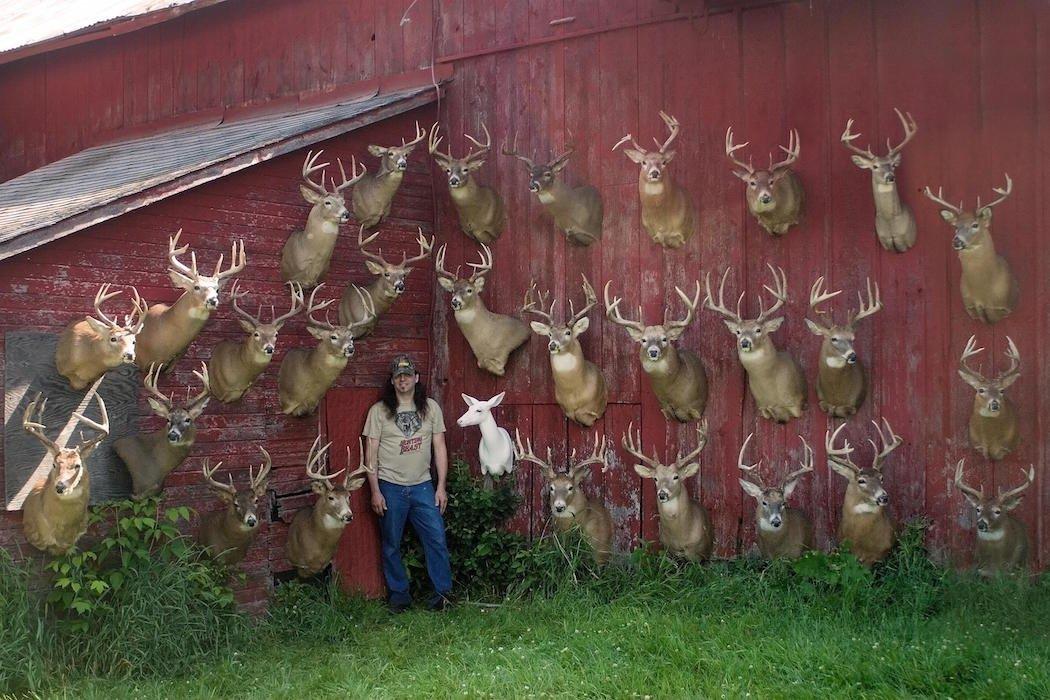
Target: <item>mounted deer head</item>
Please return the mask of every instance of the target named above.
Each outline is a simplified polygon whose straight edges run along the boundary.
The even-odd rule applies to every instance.
[[[485,477],[486,487],[491,488],[493,477],[501,477],[512,472],[516,466],[514,460],[514,446],[507,430],[497,425],[491,411],[501,404],[505,396],[505,392],[501,392],[486,400],[480,400],[466,394],[460,394],[469,408],[456,420],[459,427],[479,426],[481,437],[478,450],[480,468]]]
[[[133,312],[124,316],[123,325],[101,311],[101,305],[106,301],[120,295],[122,291],[109,292],[111,284],[107,283],[102,285],[96,294],[93,303],[96,317],[86,316],[83,320],[71,322],[64,330],[59,338],[54,360],[58,372],[68,380],[73,390],[80,391],[95,382],[108,370],[124,364],[134,364],[136,357],[136,337],[143,327],[148,305],[139,295],[138,291],[133,286]]]
[[[856,324],[861,320],[883,309],[877,282],[873,286],[871,280],[867,280],[867,302],[858,291],[858,309],[849,313],[844,323],[836,323],[832,316],[820,308],[821,304],[840,294],[841,290],[830,292],[825,288],[824,276],[820,276],[812,285],[810,295],[810,308],[823,319],[822,323],[806,318],[806,323],[812,333],[823,338],[821,346],[817,386],[817,392],[822,410],[834,417],[848,417],[854,415],[866,396],[867,388],[867,378],[864,366],[860,361],[854,345]]]
[[[312,288],[322,281],[327,272],[338,234],[339,225],[347,222],[350,216],[342,192],[357,183],[366,175],[367,168],[362,164],[358,173],[356,159],[352,157],[351,177],[347,178],[341,159],[337,160],[343,183],[337,185],[331,178],[331,190],[325,185],[326,169],[330,162],[316,163],[324,150],[309,152],[301,170],[303,182],[300,186],[301,195],[312,206],[304,229],[293,232],[282,249],[281,274],[283,282],[297,282],[305,288]],[[320,182],[313,181],[310,176],[320,170],[321,174]]]
[[[969,423],[970,442],[987,459],[1000,460],[1014,450],[1019,442],[1020,435],[1016,408],[1005,392],[1020,376],[1020,356],[1014,341],[1008,336],[1005,354],[1009,362],[1008,368],[993,379],[989,379],[968,364],[968,360],[984,351],[976,346],[976,338],[972,334],[960,358],[959,376],[976,391]]]
[[[249,465],[249,489],[238,491],[234,486],[231,474],[227,484],[214,480],[214,475],[221,465],[221,461],[210,469],[207,457],[203,462],[202,468],[205,481],[208,486],[227,507],[210,513],[202,519],[197,538],[202,547],[219,562],[226,566],[234,565],[244,558],[257,531],[262,518],[258,501],[266,495],[272,461],[269,454],[262,446],[258,446],[264,460],[257,476]]]
[[[1024,491],[1033,483],[1035,476],[1034,466],[1022,471],[1025,479],[1022,485],[1004,492],[1000,489],[996,497],[985,496],[983,490],[966,485],[963,480],[964,459],[960,459],[956,466],[954,483],[977,513],[977,540],[975,555],[978,572],[985,577],[1026,567],[1028,555],[1028,539],[1025,525],[1007,513],[1020,505]]]
[[[623,150],[625,155],[640,166],[639,181],[639,191],[642,208],[642,223],[655,242],[665,247],[678,248],[695,234],[697,217],[696,212],[687,193],[671,180],[665,170],[676,154],[668,148],[678,136],[680,125],[675,118],[662,111],[660,115],[670,133],[662,144],[654,138],[659,150],[655,152],[647,151],[637,144],[629,132],[613,146],[613,150],[628,142],[634,147]]]
[[[435,259],[437,280],[442,289],[451,294],[451,304],[457,324],[467,341],[477,361],[478,367],[497,376],[503,376],[507,360],[512,352],[525,343],[530,337],[529,328],[519,319],[489,311],[480,295],[493,263],[492,251],[482,243],[478,263],[467,263],[474,270],[468,279],[460,279],[458,266],[454,274],[445,269],[446,244],[442,244]]]
[[[291,296],[290,311],[277,317],[275,309],[271,306],[271,322],[262,323],[262,303],[258,308],[257,314],[253,316],[239,306],[238,302],[247,295],[247,291],[241,291],[236,283],[231,291],[232,308],[239,317],[238,321],[248,336],[242,341],[225,340],[219,343],[213,351],[209,364],[212,395],[220,401],[227,403],[239,400],[269,364],[275,351],[278,333],[286,321],[299,313],[305,305],[302,287],[298,283],[292,282],[288,284]]]
[[[408,167],[408,158],[416,146],[428,135],[416,122],[414,139],[406,143],[403,137],[401,146],[382,147],[377,145],[369,145],[368,149],[370,153],[380,159],[380,166],[374,175],[365,176],[357,182],[352,193],[352,200],[355,218],[366,228],[373,228],[389,215],[392,200],[400,185],[404,174]]]
[[[607,317],[614,323],[624,328],[632,339],[640,344],[640,359],[665,418],[685,422],[699,419],[706,406],[708,390],[706,371],[698,356],[689,350],[676,348],[676,343],[693,320],[700,297],[700,284],[696,282],[694,295],[692,299],[676,286],[675,291],[686,307],[686,314],[682,319],[672,320],[668,317],[669,309],[665,308],[663,324],[647,326],[641,322],[642,310],[638,309],[638,320],[626,319],[620,310],[621,298],[610,299],[610,282],[606,283],[603,294]]]
[[[597,302],[596,294],[585,276],[581,275],[585,301],[584,306],[577,312],[569,299],[569,318],[561,323],[556,322],[553,315],[557,300],[551,301],[548,311],[543,310],[550,296],[549,292],[539,293],[533,281],[525,294],[522,310],[540,317],[544,321],[534,321],[529,325],[536,334],[548,337],[552,375],[555,385],[555,397],[567,417],[589,428],[604,413],[607,402],[607,389],[605,380],[599,368],[585,358],[578,338],[590,327],[587,315]]]
[[[874,184],[895,185],[896,181],[895,169],[901,164],[901,153],[904,147],[914,136],[917,132],[917,124],[909,112],[906,117],[896,107],[894,111],[901,122],[904,132],[904,137],[898,145],[892,146],[889,137],[886,141],[887,151],[885,156],[878,156],[870,150],[870,145],[864,150],[857,148],[852,142],[861,135],[850,133],[855,120],[849,119],[840,139],[847,148],[855,154],[850,158],[856,166],[862,169],[871,170]]]
[[[733,174],[746,183],[746,199],[749,210],[763,228],[773,236],[783,235],[791,226],[799,222],[804,199],[804,193],[800,181],[790,166],[797,161],[800,151],[798,130],[790,130],[788,147],[778,146],[787,156],[775,164],[770,153],[768,170],[755,170],[750,157],[746,164],[735,156],[735,152],[749,145],[749,142],[733,145],[733,131],[731,127],[726,131],[725,154],[736,167]]]
[[[483,143],[468,134],[464,134],[465,138],[480,149],[476,153],[472,147],[464,158],[454,158],[450,150],[442,154],[438,148],[443,137],[439,135],[439,126],[436,122],[431,128],[428,141],[428,150],[440,167],[445,171],[452,200],[458,212],[462,230],[469,237],[482,244],[490,244],[501,235],[506,223],[503,201],[493,189],[479,184],[471,175],[483,165],[491,147],[491,137],[484,123],[480,124],[487,140]]]
[[[72,414],[78,423],[97,432],[95,436],[85,440],[81,431],[80,442],[73,448],[60,445],[46,436],[46,428],[43,421],[47,401],[39,392],[23,413],[23,429],[42,443],[53,462],[44,482],[36,484],[24,500],[22,525],[28,542],[36,548],[56,556],[66,553],[86,531],[90,496],[90,480],[86,462],[93,450],[108,436],[110,427],[106,407],[101,395],[95,394],[100,413],[100,421],[96,422],[79,413]]]
[[[143,327],[137,336],[136,362],[140,369],[147,370],[154,364],[170,367],[199,333],[218,304],[221,289],[228,279],[241,272],[246,264],[243,240],[232,243],[230,267],[222,270],[224,256],[220,253],[212,275],[203,275],[198,270],[195,252],[191,252],[191,263],[188,267],[177,258],[189,249],[189,244],[178,247],[181,229],[168,241],[169,278],[175,286],[186,290],[172,306],[160,303],[150,306],[144,317]]]
[[[1019,294],[1018,283],[1005,259],[997,255],[990,229],[993,207],[1007,199],[1012,192],[1012,180],[1006,175],[1006,187],[992,189],[999,197],[986,205],[982,205],[979,197],[974,213],[964,211],[962,201],[957,207],[944,200],[942,189],[935,196],[928,185],[924,190],[925,196],[942,207],[941,215],[954,229],[952,245],[958,254],[962,268],[960,283],[963,302],[968,314],[976,320],[993,323],[1009,315],[1016,306]]]
[[[756,514],[757,536],[760,551],[767,558],[797,558],[805,551],[812,548],[813,532],[811,523],[803,512],[788,507],[787,503],[802,476],[813,471],[814,454],[812,449],[801,435],[798,436],[802,444],[802,457],[799,462],[799,468],[788,473],[777,485],[767,486],[763,483],[758,472],[761,462],[750,464],[746,463],[744,457],[754,433],[750,433],[745,440],[738,455],[738,466],[749,478],[740,478],[739,482],[744,491],[757,501]]]

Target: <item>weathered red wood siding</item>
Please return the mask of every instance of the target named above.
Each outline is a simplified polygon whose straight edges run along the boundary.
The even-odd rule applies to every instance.
[[[606,233],[601,245],[583,250],[568,248],[526,188],[519,163],[493,155],[480,176],[503,192],[511,217],[486,294],[491,309],[515,311],[530,277],[578,299],[581,271],[599,288],[610,278],[628,303],[653,317],[675,299],[672,288],[732,264],[735,290],[760,291],[767,260],[786,268],[792,296],[776,342],[801,360],[812,385],[819,342],[803,326],[807,289],[819,273],[849,298],[869,274],[881,284],[886,310],[862,324],[859,347],[872,373],[871,397],[849,430],[852,442],[863,445],[869,419],[886,416],[906,440],[887,467],[893,512],[900,519],[927,513],[936,552],[965,563],[972,544],[972,513],[951,486],[947,461],[966,455],[972,476],[990,487],[1014,480],[1028,461],[1037,464],[1038,481],[1021,509],[1041,568],[1050,560],[1050,487],[1044,475],[1050,358],[1040,342],[1050,328],[1050,311],[1035,301],[1046,297],[1050,258],[1038,244],[1050,218],[1046,153],[1050,151],[1050,5],[1029,0],[791,2],[675,20],[676,14],[703,9],[700,2],[573,0],[517,2],[419,0],[401,25],[402,3],[332,0],[226,2],[133,34],[26,59],[0,68],[0,179],[7,179],[131,127],[160,129],[166,120],[224,106],[250,104],[423,68],[450,56],[456,72],[440,114],[457,152],[484,119],[499,146],[517,135],[519,150],[542,157],[571,140],[577,147],[567,177],[599,185],[606,203]],[[813,404],[804,419],[780,428],[757,418],[730,340],[720,319],[704,311],[682,341],[704,357],[713,389],[708,415],[713,431],[694,490],[714,514],[719,555],[745,551],[753,540],[752,503],[737,487],[736,453],[744,436],[755,429],[754,456],[779,464],[798,455],[798,432],[818,450],[818,468],[798,492],[826,545],[838,521],[843,481],[825,468],[822,445],[828,422]],[[562,456],[590,432],[566,426],[553,399],[546,350],[537,340],[511,362],[507,377],[498,381],[479,372],[441,297],[436,297],[432,383],[443,395],[449,425],[460,412],[460,391],[483,397],[505,388],[510,393],[500,415]],[[1011,318],[989,329],[973,323],[962,310],[948,228],[919,190],[942,184],[952,198],[987,197],[1006,171],[1016,180],[1014,197],[997,209],[993,229],[1022,286],[1022,304]],[[1025,375],[1011,391],[1023,414],[1024,447],[1005,463],[990,469],[968,447],[965,428],[973,394],[955,375],[955,359],[971,332],[998,359],[1007,333],[1020,345]],[[675,114],[683,125],[671,174],[689,190],[700,211],[700,234],[681,250],[666,253],[652,244],[639,224],[636,166],[609,148],[628,130],[642,142],[664,134],[659,109]],[[723,156],[724,132],[732,124],[760,161],[796,127],[803,143],[798,169],[807,192],[807,216],[783,241],[770,240],[746,213],[742,189]],[[905,152],[900,184],[919,221],[919,244],[900,257],[882,252],[873,234],[870,178],[852,165],[838,138],[848,116],[874,145],[899,136],[895,105],[914,113],[921,131]],[[613,403],[600,427],[616,444],[627,421],[640,422],[646,445],[690,448],[694,432],[663,421],[627,336],[594,313],[583,347],[607,372]],[[639,483],[617,447],[622,464],[590,485],[617,507],[620,545],[656,536],[652,485]],[[166,203],[40,250],[39,256],[89,245],[78,261],[93,265],[114,253],[116,232],[141,231]],[[435,181],[439,242],[448,241],[450,266],[476,255],[456,225],[441,178]],[[528,503],[515,527],[538,535],[545,520],[539,478],[522,470],[517,481]],[[54,323],[8,292],[0,306],[7,327]],[[297,214],[284,222],[277,240],[305,214],[292,186],[299,160],[286,160],[281,192]],[[61,296],[63,314],[85,307],[96,278]],[[450,442],[472,455],[478,434],[451,427]],[[255,183],[269,165],[216,184]],[[158,276],[162,241],[148,245]],[[293,439],[295,455],[305,454],[305,434]],[[192,203],[210,188],[171,201]],[[10,271],[9,290],[27,284]]]

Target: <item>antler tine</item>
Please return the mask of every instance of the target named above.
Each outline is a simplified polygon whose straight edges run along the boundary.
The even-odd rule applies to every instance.
[[[586,458],[574,463],[571,470],[579,469],[594,464],[601,464],[603,473],[608,471],[607,454],[607,440],[605,436],[601,436],[600,443],[598,433],[594,434],[594,445],[590,455]],[[573,461],[575,458],[575,449],[573,452]]]
[[[246,258],[243,240],[232,242],[231,259],[230,267],[224,271],[220,271],[222,265],[223,257],[221,253],[216,264],[215,272],[212,276],[222,280],[240,272],[246,267]]]
[[[809,303],[812,310],[816,313],[827,318],[829,317],[827,311],[818,308],[820,304],[833,298],[841,293],[841,289],[830,293],[824,286],[825,282],[824,276],[819,276],[811,287]]]
[[[860,471],[859,467],[854,463],[850,457],[854,449],[850,444],[848,440],[844,440],[842,448],[834,448],[834,443],[840,433],[847,424],[843,421],[834,431],[828,430],[825,435],[825,443],[826,453],[829,459],[840,465],[848,468],[856,472]]]
[[[406,251],[403,255],[403,260],[401,264],[402,267],[415,263],[429,257],[432,251],[435,238],[433,235],[428,242],[422,231],[421,227],[417,227],[417,243],[420,249],[419,254],[408,259]]]
[[[144,378],[144,386],[148,393],[168,408],[172,408],[172,402],[170,398],[159,391],[157,387],[157,383],[162,365],[155,363],[151,363]]]
[[[963,211],[961,203],[957,206],[950,203],[943,199],[943,187],[938,187],[937,195],[933,195],[931,188],[927,185],[923,191],[924,195],[929,199],[934,202],[953,212],[957,215],[961,214]]]
[[[486,124],[482,121],[481,126],[487,141],[483,144],[469,134],[464,133],[464,137],[472,143],[482,149],[476,153],[471,148],[464,160],[470,161],[485,156],[491,148],[491,137],[487,128]]]
[[[764,488],[764,484],[762,481],[758,470],[761,464],[761,460],[753,464],[749,464],[744,461],[744,455],[745,455],[749,444],[754,435],[753,431],[747,437],[743,443],[738,454],[738,460],[737,465],[739,469],[754,477],[753,480],[757,485]]]
[[[757,321],[762,321],[777,311],[787,301],[787,289],[786,274],[782,267],[776,268],[771,264],[767,262],[767,266],[772,274],[774,281],[775,289],[763,284],[763,289],[770,293],[777,301],[767,310],[765,310],[760,296],[760,312]]]
[[[876,158],[875,154],[870,149],[870,144],[867,150],[862,150],[854,145],[852,142],[861,135],[859,133],[855,134],[851,133],[851,129],[855,121],[851,117],[847,122],[846,127],[840,137],[840,141],[850,150],[863,157],[870,159]]]
[[[331,474],[325,474],[327,463],[327,454],[331,444],[331,440],[318,450],[320,442],[320,434],[315,439],[308,455],[308,459],[306,469],[307,474],[310,479],[324,482],[330,488],[334,488],[332,485],[332,480],[343,473],[344,469]]]
[[[364,309],[364,313],[362,318],[351,322],[348,328],[353,329],[361,326],[365,326],[373,322],[377,316],[374,304],[374,299],[370,291],[366,288],[359,287],[358,285],[351,283],[353,289],[357,295]]]
[[[706,417],[699,420],[696,430],[698,438],[697,446],[688,453],[683,456],[679,451],[675,461],[675,467],[680,469],[683,466],[687,464],[698,456],[706,446],[708,439],[708,425]]]
[[[961,371],[965,372],[975,381],[983,384],[986,380],[981,372],[973,369],[968,363],[968,359],[981,353],[985,349],[976,347],[976,339],[975,335],[971,335],[960,358]]]
[[[261,325],[261,320],[260,315],[254,316],[239,306],[238,302],[248,294],[248,290],[242,290],[240,286],[240,281],[236,279],[230,291],[231,305],[234,311],[255,327]]]
[[[485,276],[491,269],[493,262],[493,256],[490,248],[486,244],[481,243],[481,249],[479,252],[480,263],[468,263],[469,266],[474,269],[470,278],[470,282],[473,283],[478,279]]]
[[[547,301],[550,297],[550,291],[548,290],[542,293],[538,290],[535,280],[531,280],[530,285],[526,290],[521,311],[535,314],[546,320],[549,325],[554,325],[553,311],[557,301],[552,301],[548,312],[536,307],[538,302],[541,306],[546,306]]]
[[[956,465],[954,479],[954,484],[960,491],[973,497],[979,501],[983,499],[983,486],[978,490],[964,483],[963,476],[965,458],[960,458]]]
[[[575,145],[570,143],[571,144],[566,145],[566,150],[561,154],[555,157],[547,164],[549,168],[554,169],[562,163],[568,160],[575,150]]]
[[[98,432],[96,436],[86,441],[81,442],[76,449],[81,453],[82,458],[86,456],[94,447],[105,439],[110,434],[110,424],[107,409],[104,401],[101,395],[96,392],[95,397],[99,407],[100,413],[100,423],[88,418],[82,414],[75,412],[72,415],[79,423]]]
[[[367,238],[365,239],[362,238],[365,227],[362,223],[359,227],[357,246],[364,257],[384,266],[390,265],[381,254],[381,249],[378,254],[367,250],[365,246],[373,241],[382,233],[378,230]]]
[[[1004,173],[1006,184],[1005,188],[999,187],[993,188],[993,191],[1000,196],[986,205],[982,207],[979,196],[976,210],[989,209],[999,204],[1009,197],[1012,191],[1012,181],[1009,175]]]
[[[42,399],[42,395],[39,391],[34,399],[30,402],[25,411],[23,417],[23,429],[30,434],[37,438],[47,449],[52,455],[56,455],[59,451],[59,445],[45,435],[45,427],[43,423],[43,415],[46,407],[47,399]]]
[[[149,309],[149,303],[141,297],[136,287],[132,286],[133,300],[132,298],[133,309],[132,313],[125,316],[124,328],[134,334],[138,334],[143,329],[145,318]]]
[[[269,474],[272,467],[272,460],[270,454],[262,445],[257,445],[258,448],[262,454],[264,462],[260,467],[260,471],[258,475],[255,474],[251,465],[249,465],[250,488],[257,497],[261,497],[265,492]]]
[[[195,256],[194,255],[192,268],[186,266],[185,264],[178,260],[178,256],[184,254],[189,248],[189,244],[186,244],[181,247],[177,247],[182,231],[181,227],[175,235],[169,237],[169,247],[168,251],[169,271],[191,282],[195,281],[197,277],[196,269]]]
[[[102,303],[123,293],[123,290],[118,290],[114,292],[109,292],[112,283],[103,283],[100,287],[94,298],[93,306],[98,320],[110,326],[119,326],[119,324],[104,313],[100,308]]]
[[[298,314],[305,307],[304,293],[302,286],[299,282],[292,281],[287,283],[290,289],[291,299],[291,305],[290,310],[286,313],[274,318],[272,322],[278,329],[289,319]]]
[[[308,303],[307,311],[308,323],[318,327],[333,331],[336,327],[327,320],[322,321],[313,317],[314,313],[330,306],[336,299],[327,300],[318,304],[315,303],[315,295],[326,283],[321,283],[312,290]]]
[[[202,462],[202,472],[207,485],[214,489],[228,494],[235,497],[237,493],[236,489],[233,484],[232,475],[228,475],[229,483],[223,483],[214,479],[214,473],[222,466],[223,461],[217,462],[214,467],[210,467],[210,459],[206,456]]]
[[[883,306],[877,281],[874,284],[874,295],[872,281],[869,276],[866,281],[867,297],[866,305],[860,291],[857,292],[858,298],[858,311],[852,315],[851,325],[855,324],[862,319],[872,315],[883,309]]]
[[[444,136],[439,136],[440,128],[439,122],[435,122],[431,127],[428,140],[428,150],[431,155],[437,159],[445,161],[447,163],[455,159],[451,156],[451,150],[447,148],[447,153],[442,153],[437,149]]]
[[[740,313],[740,300],[743,298],[738,299],[737,311],[734,313],[724,306],[724,287],[731,268],[727,267],[725,271],[723,272],[719,286],[719,300],[717,304],[714,303],[710,285],[710,271],[705,274],[705,284],[706,294],[704,302],[706,307],[736,322],[742,321]]]
[[[1020,356],[1016,345],[1010,336],[1006,336],[1007,342],[1007,349],[1004,354],[1006,355],[1010,363],[1009,367],[997,379],[1001,382],[1011,379],[1016,375],[1020,373]]]
[[[888,149],[887,157],[893,156],[900,152],[903,148],[914,136],[917,132],[917,124],[909,111],[906,118],[898,108],[893,109],[901,122],[905,133],[903,140],[896,147],[891,147],[889,139],[887,139],[887,145]]]
[[[789,133],[789,144],[786,148],[781,145],[777,146],[786,153],[786,158],[783,160],[771,165],[770,172],[787,167],[794,163],[798,159],[800,152],[800,144],[799,135],[797,129],[792,129]]]
[[[665,326],[672,328],[686,328],[693,321],[697,307],[699,304],[701,290],[699,280],[695,280],[695,291],[694,295],[691,299],[683,290],[676,286],[675,291],[678,296],[686,306],[687,310],[686,316],[683,319],[667,323],[665,319]]]
[[[675,140],[679,133],[680,126],[678,120],[661,110],[659,115],[666,125],[670,132],[669,136],[659,148],[659,153],[664,153],[671,143]]]
[[[311,188],[318,193],[324,195],[330,194],[324,185],[324,176],[322,172],[322,180],[320,184],[312,180],[309,176],[318,170],[322,170],[330,165],[329,161],[319,164],[315,163],[320,157],[323,152],[323,149],[316,152],[309,151],[301,171],[302,177]]]
[[[536,456],[533,450],[531,439],[527,439],[523,446],[520,435],[520,431],[515,428],[515,456],[516,460],[534,463],[539,466],[547,478],[553,477],[554,473],[553,465],[551,463],[551,450],[548,446],[547,455],[547,462]]]
[[[418,120],[415,123],[415,138],[409,142],[405,143],[402,137],[403,147],[411,146],[413,147],[422,141],[427,135],[427,131],[419,126]]]
[[[501,149],[501,153],[504,155],[513,157],[523,162],[527,168],[531,171],[535,166],[534,162],[529,158],[520,154],[516,150],[516,139],[517,135],[515,132],[513,143],[509,149],[505,144]]]
[[[878,450],[871,467],[877,471],[881,471],[883,461],[889,454],[903,443],[903,439],[894,433],[887,419],[883,416],[882,423],[886,430],[885,434],[876,421],[871,421],[877,431],[880,441],[883,446],[881,450],[875,447],[874,441],[869,440],[873,447]]]
[[[359,435],[359,464],[357,468],[352,471],[345,474],[343,478],[343,489],[348,488],[350,480],[361,474],[372,474],[374,470],[365,463],[363,438]],[[346,445],[347,463],[349,465],[351,461],[351,450],[349,444]]]
[[[597,297],[595,292],[585,275],[581,274],[583,291],[584,291],[584,306],[578,311],[573,311],[571,299],[569,300],[570,306],[570,318],[565,325],[570,327],[589,313],[589,312],[597,303]]]
[[[435,257],[435,271],[438,276],[444,278],[454,281],[458,280],[457,276],[447,271],[444,266],[445,257],[447,245],[443,243],[439,248]]]
[[[1022,466],[1022,472],[1025,476],[1025,482],[1013,489],[1004,492],[1000,491],[998,498],[1000,502],[1004,502],[1009,499],[1016,497],[1027,489],[1034,482],[1035,474],[1034,465],[1030,465],[1026,473]]]
[[[361,180],[367,173],[367,166],[362,162],[360,165],[361,169],[359,173],[355,155],[351,155],[352,163],[351,178],[347,178],[341,159],[337,158],[337,161],[342,179],[342,183],[334,188],[335,193],[341,192]]]
[[[626,318],[620,313],[619,304],[624,300],[617,296],[611,302],[609,294],[611,280],[606,283],[603,292],[603,298],[607,316],[615,324],[641,332],[646,327],[639,321],[634,321]]]
[[[733,144],[733,130],[730,126],[726,131],[725,146],[725,152],[727,157],[736,165],[744,169],[750,174],[754,174],[754,169],[750,162],[746,164],[738,159],[733,154],[737,151],[749,145],[749,141],[736,145]]]
[[[202,361],[200,370],[194,370],[193,374],[202,384],[202,391],[189,401],[189,406],[193,408],[203,401],[207,401],[210,397],[210,380],[206,363]]]
[[[634,149],[646,155],[647,151],[636,142],[631,134],[628,133],[615,144],[614,145],[611,150],[614,151],[625,143],[630,142]]]
[[[621,444],[628,453],[644,464],[654,469],[662,465],[657,458],[648,456],[644,453],[640,431],[633,431],[633,421],[629,423],[627,431],[622,437]]]
[[[800,433],[798,436],[802,444],[803,450],[803,455],[799,462],[800,468],[789,473],[783,480],[784,485],[808,472],[812,472],[814,468],[814,452],[812,448]]]

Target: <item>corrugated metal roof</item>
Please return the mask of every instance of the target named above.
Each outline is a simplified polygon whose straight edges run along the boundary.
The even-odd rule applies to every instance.
[[[237,122],[193,127],[90,148],[0,184],[0,260],[199,184],[433,101],[437,97],[432,85],[285,114],[269,115]]]
[[[103,25],[173,8],[195,4],[199,0],[0,0],[0,54],[65,36],[79,33]]]

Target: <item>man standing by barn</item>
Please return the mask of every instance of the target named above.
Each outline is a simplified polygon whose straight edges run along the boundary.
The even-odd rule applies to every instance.
[[[390,379],[380,400],[370,407],[362,434],[368,439],[367,460],[372,470],[368,477],[371,488],[373,510],[380,516],[383,570],[388,592],[388,605],[392,612],[401,613],[411,605],[408,579],[402,560],[400,548],[406,521],[410,521],[423,546],[427,569],[434,591],[427,608],[439,611],[447,608],[452,585],[450,563],[442,515],[447,505],[446,480],[448,461],[441,407],[428,396],[414,364],[407,355],[397,355],[392,362]],[[431,479],[431,451],[437,474],[436,487]]]

